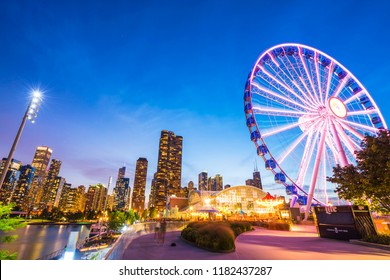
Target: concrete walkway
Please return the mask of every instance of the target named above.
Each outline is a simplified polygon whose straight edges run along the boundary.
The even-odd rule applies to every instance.
[[[349,243],[351,242],[322,238],[318,237],[314,226],[301,225],[299,226],[294,226],[292,232],[280,231],[257,228],[253,231],[244,233],[237,237],[235,242],[236,248],[235,252],[227,253],[218,253],[212,252],[198,248],[181,240],[179,231],[167,232],[164,244],[158,244],[154,239],[153,234],[146,234],[135,239],[126,249],[122,258],[124,260],[359,260],[390,260],[390,251]],[[171,246],[173,242],[177,246]]]

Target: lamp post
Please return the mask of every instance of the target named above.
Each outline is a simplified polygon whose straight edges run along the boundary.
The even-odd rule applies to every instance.
[[[34,90],[32,94],[32,98],[26,111],[23,118],[16,136],[10,151],[6,162],[0,178],[0,189],[1,189],[4,181],[16,147],[20,138],[26,122],[28,120],[34,123],[37,116],[37,113],[39,109],[40,104],[42,100],[42,95],[40,91],[38,90]]]

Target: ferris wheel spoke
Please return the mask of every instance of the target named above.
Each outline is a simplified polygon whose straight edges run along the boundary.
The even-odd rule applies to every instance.
[[[280,77],[278,78],[280,79],[276,79],[274,75],[271,74],[268,70],[263,67],[261,67],[263,73],[265,74],[275,82],[279,86],[280,86],[283,91],[283,92],[287,93],[287,96],[292,96],[296,99],[298,99],[304,104],[310,108],[312,105],[296,93],[285,81],[285,80]],[[289,98],[292,100],[294,99]]]
[[[334,68],[334,62],[333,60],[329,66],[327,73],[327,82],[325,94],[325,101],[324,103],[326,104],[328,100],[329,94],[330,96],[330,86],[332,79],[332,75]]]
[[[324,123],[321,129],[321,136],[318,145],[317,153],[314,164],[309,191],[308,193],[307,204],[305,212],[305,220],[307,220],[313,198],[314,191],[317,179],[318,179],[318,173],[321,161],[321,158],[323,150],[325,143],[325,141],[327,129],[326,123]]]
[[[305,137],[309,134],[310,130],[311,129],[307,129],[304,133],[299,136],[287,149],[281,156],[278,160],[277,159],[278,164],[282,164],[283,162],[297,146],[297,145],[301,143]],[[318,124],[319,120],[312,126],[314,127]]]
[[[302,186],[306,176],[309,165],[311,161],[311,157],[312,157],[315,146],[315,140],[317,139],[318,135],[318,131],[315,132],[315,133],[311,130],[308,136],[305,146],[303,155],[301,161],[296,182],[297,186]],[[313,135],[315,135],[314,140],[313,139]]]
[[[360,145],[360,143],[355,142],[353,138],[350,137],[352,136],[347,135],[347,134],[344,129],[345,129],[342,125],[341,123],[336,120],[335,123],[336,126],[338,131],[342,134],[345,139],[350,145],[350,146],[352,149],[353,150],[352,155],[354,155],[354,151],[356,150],[360,150],[362,149]],[[355,155],[354,158],[356,158]],[[360,138],[359,140],[361,140]]]
[[[367,115],[375,113],[379,112],[378,111],[378,110],[374,108],[375,109],[366,110],[354,111],[350,111],[348,112],[348,116],[361,115]]]
[[[256,82],[252,83],[252,85],[262,92],[264,92],[266,98],[270,97],[274,98],[272,99],[273,101],[282,100],[288,103],[290,108],[298,109],[295,107],[298,107],[304,110],[305,111],[311,111],[312,109],[291,99],[281,95],[281,94],[278,93],[266,88],[262,86]],[[283,105],[288,105],[284,103],[279,101],[279,103]]]
[[[281,133],[297,127],[304,124],[309,124],[314,121],[318,119],[320,117],[314,117],[316,118],[311,118],[307,120],[300,123],[298,122],[290,124],[284,126],[280,126],[272,130],[267,131],[266,133],[262,134],[262,138],[266,138],[275,134]]]
[[[325,139],[325,141],[327,146],[332,153],[334,162],[341,164],[341,162],[339,161],[338,152],[337,154],[336,144],[335,144],[333,139],[329,136],[330,134],[328,130],[326,141]]]
[[[303,85],[304,89],[301,88],[296,81],[292,80],[291,79],[292,84],[296,87],[301,94],[303,96],[306,98],[307,102],[311,107],[315,108],[315,106],[309,102],[311,101],[315,102],[315,100],[313,99],[311,94],[306,85],[300,78],[300,76],[296,70],[291,63],[290,59],[284,58],[282,60],[286,68],[290,75],[290,76],[294,77],[294,73],[298,79],[302,85]],[[293,73],[290,72],[291,69],[295,72]],[[289,65],[287,67],[286,62],[286,60]],[[306,89],[307,93],[305,91]]]
[[[332,94],[332,97],[339,97],[337,96],[341,93],[342,89],[344,89],[346,84],[350,78],[350,77],[349,73],[340,83],[340,80]]]
[[[313,84],[312,78],[309,72],[307,65],[303,59],[301,55],[299,55],[300,60],[306,75],[305,74],[307,81],[308,79],[309,84],[311,87],[312,92],[312,96],[314,96],[315,101],[317,105],[319,105],[321,104],[319,100],[316,97],[318,96],[315,93],[314,82]]]
[[[346,106],[347,105],[353,101],[356,101],[354,100],[358,99],[366,93],[363,90],[358,93],[353,95],[347,99],[343,102]]]
[[[310,113],[306,113],[307,112],[288,110],[278,109],[267,107],[254,106],[252,109],[254,113],[254,114],[276,116],[283,116],[294,117],[298,118],[302,116],[303,115],[310,115]],[[316,113],[311,113],[313,115]]]
[[[342,122],[336,122],[340,125],[346,130],[347,130],[352,133],[356,137],[362,141],[364,138],[364,136],[356,130],[350,126]]]
[[[344,150],[338,133],[337,132],[334,122],[331,118],[330,123],[331,133],[333,136],[334,141],[335,139],[335,143],[337,148],[338,154],[340,161],[340,165],[343,167],[349,164]]]
[[[374,127],[369,126],[353,122],[349,121],[348,121],[344,119],[345,120],[340,120],[341,123],[348,124],[353,127],[357,127],[362,129],[366,131],[369,131],[375,133],[377,132],[377,129]]]
[[[320,103],[323,104],[323,97],[321,87],[320,77],[320,73],[318,63],[318,53],[315,54],[314,64],[316,72],[317,83],[318,93],[320,99]]]

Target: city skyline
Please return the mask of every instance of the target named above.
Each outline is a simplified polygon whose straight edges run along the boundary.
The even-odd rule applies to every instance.
[[[249,1],[244,5],[238,1],[223,2],[223,10],[219,1],[169,1],[163,4],[151,0],[147,5],[137,1],[119,1],[114,4],[105,2],[57,3],[42,1],[21,4],[15,1],[0,4],[0,34],[2,41],[0,50],[5,59],[0,66],[0,92],[1,100],[0,157],[7,156],[28,101],[30,89],[38,87],[44,92],[44,99],[35,124],[28,123],[13,157],[25,164],[30,164],[37,146],[47,146],[53,149],[53,157],[62,161],[61,174],[72,186],[105,184],[125,162],[132,187],[137,158],[144,157],[149,161],[146,189],[146,197],[150,194],[151,181],[157,168],[159,134],[163,130],[170,130],[183,137],[182,187],[192,180],[197,188],[198,174],[205,170],[210,174],[222,174],[225,184],[240,185],[251,177],[256,159],[262,176],[263,190],[284,195],[282,187],[273,183],[273,175],[266,171],[250,140],[243,110],[243,92],[247,74],[261,53],[274,45],[286,42],[296,42],[315,47],[337,59],[351,71],[371,93],[388,123],[390,118],[388,94],[390,83],[386,77],[390,71],[386,58],[378,56],[379,50],[387,50],[390,36],[386,28],[390,23],[387,17],[388,3],[374,2],[357,5],[352,1],[323,3],[311,1],[279,5],[270,1]],[[355,16],[362,13],[367,16],[355,20]]]

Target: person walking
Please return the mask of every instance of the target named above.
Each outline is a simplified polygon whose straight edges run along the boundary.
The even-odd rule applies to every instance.
[[[158,242],[160,238],[160,231],[161,225],[159,220],[157,220],[154,230],[154,240],[156,240]]]
[[[159,243],[164,244],[165,239],[165,235],[166,231],[167,223],[165,219],[163,219],[161,223],[160,230]]]

